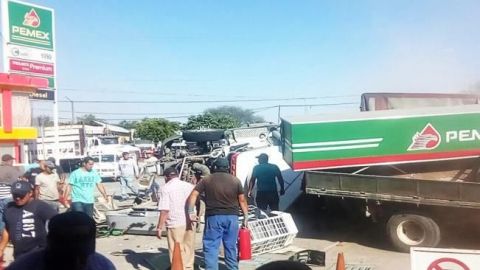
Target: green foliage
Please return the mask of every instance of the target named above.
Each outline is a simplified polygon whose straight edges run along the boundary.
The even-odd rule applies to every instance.
[[[204,114],[211,113],[209,114],[218,115],[228,115],[230,116],[237,121],[240,125],[244,125],[252,123],[266,122],[265,121],[261,116],[254,115],[256,114],[252,110],[248,109],[244,109],[240,107],[234,106],[221,106],[216,108],[211,108],[204,111]]]
[[[137,136],[141,138],[141,139],[150,140],[156,143],[163,141],[166,138],[171,136],[175,134],[175,131],[179,130],[180,127],[178,123],[173,122],[160,118],[147,118],[137,123],[135,127]]]
[[[102,121],[102,120],[97,118],[95,115],[91,114],[86,114],[82,116],[77,118],[77,122],[80,124],[82,124],[89,125],[93,123],[93,121]]]
[[[240,123],[230,115],[226,115],[207,113],[203,114],[189,117],[187,123],[183,128],[187,130],[206,129],[226,129],[238,127],[240,126]]]
[[[135,129],[137,124],[138,124],[138,121],[132,121],[122,120],[122,121],[118,123],[118,126],[122,127],[126,129]]]

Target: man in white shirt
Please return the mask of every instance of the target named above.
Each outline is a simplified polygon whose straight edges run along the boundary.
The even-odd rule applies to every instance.
[[[168,244],[170,260],[172,260],[174,246],[176,242],[180,243],[180,247],[183,261],[184,269],[193,269],[194,265],[194,247],[195,230],[191,221],[187,218],[186,207],[187,199],[195,186],[187,182],[181,181],[178,177],[178,172],[173,168],[167,168],[164,173],[166,183],[160,190],[160,197],[158,209],[160,210],[160,215],[157,227],[157,237],[161,239],[161,234],[164,226],[166,223]]]
[[[55,168],[55,164],[50,161],[44,161],[41,165],[42,172],[35,177],[35,181],[34,198],[42,200],[48,203],[54,209],[58,212],[59,208],[59,191],[60,179],[57,173],[53,171]]]
[[[160,187],[156,180],[156,176],[161,174],[160,173],[160,166],[158,163],[158,159],[153,155],[153,151],[149,150],[147,150],[145,154],[146,154],[146,158],[144,160],[144,165],[142,169],[142,174],[148,175],[149,177],[153,177],[152,181],[153,181],[151,186],[149,190],[148,189],[147,194],[152,194],[156,197]]]
[[[118,163],[119,167],[120,174],[121,190],[121,194],[122,200],[128,199],[127,187],[136,195],[138,195],[138,191],[134,184],[134,179],[138,179],[139,172],[138,167],[135,161],[129,157],[129,152],[122,152],[122,159],[120,159]]]

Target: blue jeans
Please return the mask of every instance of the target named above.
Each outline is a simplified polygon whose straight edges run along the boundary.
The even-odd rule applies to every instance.
[[[121,194],[122,198],[128,197],[127,196],[127,187],[136,195],[138,194],[138,190],[135,187],[133,183],[133,176],[122,176],[120,177],[121,189]]]
[[[3,198],[5,199],[0,199],[0,215],[3,216],[3,213],[5,208],[8,203],[13,201],[13,199],[11,198]],[[0,218],[0,233],[2,232],[5,227],[5,222],[4,224],[3,218]]]
[[[78,202],[72,202],[71,205],[71,210],[73,211],[82,212],[86,214],[90,217],[93,218],[93,208],[94,204],[92,203],[93,204]]]
[[[238,270],[238,264],[237,241],[239,229],[238,219],[238,215],[214,215],[206,217],[203,240],[203,249],[204,253],[206,270],[218,270],[218,259],[220,242],[222,239],[225,253],[225,261],[227,269],[232,270]]]

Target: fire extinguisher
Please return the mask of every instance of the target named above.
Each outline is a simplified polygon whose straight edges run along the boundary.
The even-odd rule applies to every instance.
[[[239,260],[250,260],[252,256],[251,251],[251,237],[250,230],[245,227],[241,227],[239,231],[238,240]]]

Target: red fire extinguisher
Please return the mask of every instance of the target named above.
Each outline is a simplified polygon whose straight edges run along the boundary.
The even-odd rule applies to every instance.
[[[251,239],[250,230],[245,227],[241,227],[239,231],[238,241],[239,259],[240,260],[250,260],[252,256],[251,251]]]

